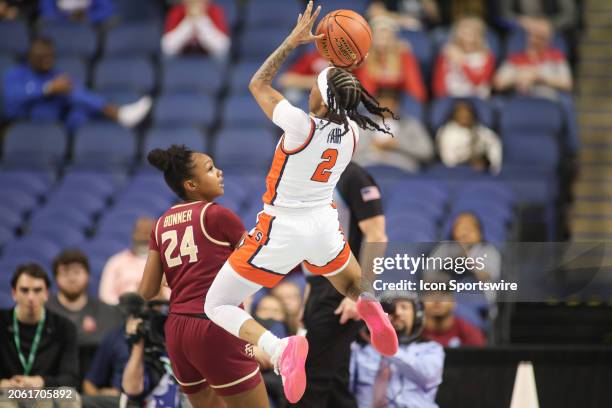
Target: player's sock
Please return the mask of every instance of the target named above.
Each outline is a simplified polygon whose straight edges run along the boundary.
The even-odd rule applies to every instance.
[[[366,324],[370,332],[371,338],[371,343],[374,348],[382,354],[388,356],[392,356],[398,351],[398,340],[397,335],[387,315],[380,304],[372,294],[365,292],[360,295],[357,304],[357,309],[359,314]]]
[[[118,122],[124,126],[129,127],[135,126],[143,120],[146,116],[150,110],[152,105],[152,99],[148,96],[144,96],[137,101],[133,103],[121,106],[118,111]]]
[[[299,401],[305,392],[306,382],[305,364],[308,351],[308,343],[305,337],[301,336],[292,336],[290,337],[281,339],[277,348],[271,358],[276,373],[281,375],[285,396],[290,403],[295,403]]]
[[[267,331],[259,337],[257,346],[264,350],[271,358],[275,353],[279,347],[281,340],[279,338],[269,331]]]

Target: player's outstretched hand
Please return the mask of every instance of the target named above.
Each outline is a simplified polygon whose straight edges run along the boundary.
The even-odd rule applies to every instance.
[[[301,13],[298,17],[296,26],[287,38],[291,43],[294,46],[311,42],[324,37],[324,34],[316,35],[312,35],[312,28],[321,10],[320,4],[313,13],[312,11],[313,7],[313,0],[309,1],[304,13]]]

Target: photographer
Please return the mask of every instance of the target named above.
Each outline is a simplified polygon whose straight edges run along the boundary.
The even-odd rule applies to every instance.
[[[123,371],[121,385],[124,395],[121,399],[120,407],[144,406],[153,407],[180,407],[180,396],[178,384],[174,380],[165,348],[163,328],[167,314],[168,302],[164,300],[155,300],[145,303],[139,295],[130,293],[120,297],[120,305],[124,304],[129,315],[126,324],[126,341],[131,348],[128,361]]]
[[[381,303],[391,317],[391,321],[398,335],[400,345],[397,353],[392,357],[383,357],[369,343],[369,334],[362,329],[360,341],[354,343],[351,359],[351,388],[357,399],[359,408],[399,407],[406,408],[436,408],[435,399],[438,387],[442,381],[444,358],[443,348],[437,343],[426,340],[420,336],[424,325],[424,305],[413,293],[395,291],[382,294]]]

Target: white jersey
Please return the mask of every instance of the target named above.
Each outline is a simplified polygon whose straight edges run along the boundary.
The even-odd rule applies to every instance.
[[[358,125],[349,119],[349,131],[345,133],[344,125],[312,117],[283,99],[275,108],[273,115],[273,122],[285,131],[276,148],[272,165],[266,179],[267,190],[263,197],[264,204],[277,207],[300,208],[308,208],[332,204],[333,193],[342,173],[350,162],[358,142]]]

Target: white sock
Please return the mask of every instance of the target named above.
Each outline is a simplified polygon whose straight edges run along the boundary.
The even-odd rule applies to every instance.
[[[270,331],[266,331],[263,335],[260,336],[257,346],[264,350],[271,357],[280,343],[281,339],[280,339],[272,333]]]
[[[135,126],[143,120],[149,112],[151,108],[152,104],[152,99],[148,96],[144,96],[137,101],[133,103],[121,106],[118,111],[118,122],[124,126],[129,127]]]

